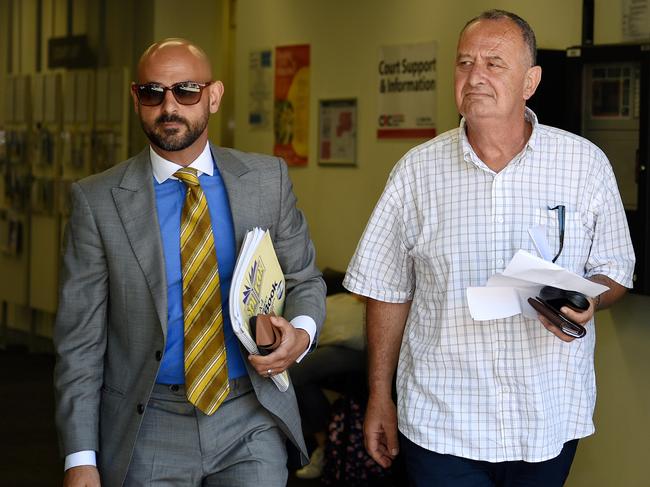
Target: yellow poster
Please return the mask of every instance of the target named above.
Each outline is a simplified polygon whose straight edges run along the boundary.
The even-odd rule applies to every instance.
[[[277,47],[276,52],[274,102],[274,154],[284,159],[288,165],[297,166],[305,166],[308,161],[309,107],[310,85],[310,45],[305,45]]]

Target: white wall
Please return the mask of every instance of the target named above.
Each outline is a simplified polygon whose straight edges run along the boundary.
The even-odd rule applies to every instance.
[[[594,23],[594,44],[610,44],[623,42],[622,29],[622,6],[623,0],[595,0]]]

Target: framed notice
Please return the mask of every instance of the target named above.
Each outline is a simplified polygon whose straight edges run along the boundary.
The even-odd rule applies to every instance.
[[[272,59],[272,51],[269,49],[264,50],[250,51],[249,56],[248,119],[248,124],[250,128],[268,129],[271,125],[271,116],[273,112],[273,82]]]
[[[622,0],[622,33],[623,41],[642,41],[650,39],[650,0]]]
[[[357,114],[357,99],[352,99],[319,100],[319,127],[318,160],[320,165],[356,165]]]

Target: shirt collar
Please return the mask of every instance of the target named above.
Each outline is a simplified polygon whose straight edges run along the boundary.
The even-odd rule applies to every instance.
[[[525,110],[525,119],[530,122],[532,127],[532,131],[527,143],[527,148],[534,150],[537,141],[538,125],[538,120],[536,115],[530,108],[526,107]]]
[[[159,184],[163,183],[168,179],[178,179],[172,175],[182,166],[162,157],[154,151],[150,145],[150,158],[154,177]],[[197,169],[198,175],[205,174],[212,176],[214,171],[214,165],[209,143],[206,142],[206,146],[201,153],[188,167]]]
[[[464,116],[460,122],[460,126],[461,148],[464,160],[481,166],[487,168],[478,157],[475,153],[468,140],[466,132],[466,122]],[[529,108],[525,106],[525,120],[531,123],[532,129],[531,134],[524,148],[520,154],[524,154],[528,150],[534,150],[537,141],[538,121],[536,114]],[[522,160],[522,156],[515,156],[514,162],[518,162]]]

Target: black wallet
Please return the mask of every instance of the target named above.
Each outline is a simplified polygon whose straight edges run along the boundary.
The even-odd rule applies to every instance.
[[[554,325],[560,328],[563,333],[575,338],[581,338],[585,336],[587,330],[581,325],[574,322],[561,313],[560,309],[565,306],[579,312],[586,311],[589,307],[590,303],[584,294],[574,291],[569,291],[549,286],[544,286],[540,291],[539,296],[528,298],[528,302],[538,313],[546,318]]]

